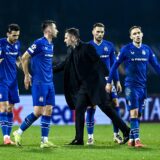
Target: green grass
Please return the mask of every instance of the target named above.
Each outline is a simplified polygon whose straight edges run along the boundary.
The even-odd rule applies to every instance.
[[[141,139],[143,143],[147,145],[145,148],[140,149],[130,148],[126,145],[121,145],[115,144],[112,140],[112,126],[95,126],[95,146],[89,146],[86,145],[82,146],[68,146],[64,145],[72,140],[74,136],[74,126],[52,126],[50,134],[50,140],[60,147],[56,148],[42,149],[39,148],[40,140],[40,127],[36,126],[30,127],[23,135],[23,147],[7,146],[2,145],[2,137],[1,135],[0,156],[0,160],[160,160],[160,124],[141,124]],[[85,132],[85,143],[87,139],[86,132]],[[13,130],[18,129],[15,126]]]

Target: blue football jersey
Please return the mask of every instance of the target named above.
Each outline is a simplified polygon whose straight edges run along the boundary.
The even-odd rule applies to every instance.
[[[49,41],[44,37],[41,38],[37,40],[29,47],[27,51],[31,56],[31,62],[32,78],[32,82],[38,84],[42,83],[45,84],[52,83],[53,81],[53,74],[52,70],[53,54],[54,47],[53,43],[49,43]]]
[[[141,87],[144,88],[146,87],[147,73],[148,63],[150,63],[159,75],[160,73],[160,66],[155,55],[149,46],[142,44],[140,48],[138,48],[131,43],[129,43],[129,44],[123,47],[120,52],[119,56],[117,57],[117,61],[113,66],[111,69],[111,70],[108,82],[112,82],[111,81],[113,77],[113,74],[119,65],[123,62],[124,62],[125,71],[126,75],[125,82],[125,86]]]
[[[110,71],[111,66],[113,65],[116,60],[116,57],[115,52],[116,54],[115,48],[113,44],[114,43],[108,42],[110,41],[102,40],[103,41],[99,44],[96,44],[92,39],[89,43],[94,46],[94,49],[95,47],[97,53],[100,57],[100,58],[104,63],[109,71]],[[116,71],[113,78],[116,81],[120,80],[119,79],[119,75],[117,69]]]
[[[3,59],[0,63],[0,83],[4,83],[8,85],[10,85],[14,82],[16,81],[17,77],[17,72],[16,61],[17,59],[20,55],[21,54],[20,49],[20,42],[18,41],[13,44],[9,43],[7,40],[7,38],[4,38],[0,39],[0,59],[2,59],[3,57]]]

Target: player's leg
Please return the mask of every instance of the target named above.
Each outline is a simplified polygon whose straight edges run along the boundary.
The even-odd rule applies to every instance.
[[[141,118],[144,106],[145,105],[146,93],[145,89],[139,89],[138,95],[139,97],[139,104],[138,113],[138,117],[139,129],[140,131],[140,118]],[[135,140],[135,147],[140,148],[138,147],[143,147],[146,146],[142,144],[139,137],[136,139]]]
[[[8,94],[9,96],[9,90],[8,86],[4,84],[0,84],[0,123],[2,131],[3,136],[4,144],[9,144],[9,141],[7,133],[7,109],[9,105],[9,99]]]
[[[8,105],[8,101],[3,101],[5,102],[0,102],[0,122],[2,131],[4,144],[8,144],[8,140],[7,129],[7,114],[6,110]]]
[[[88,139],[87,144],[89,145],[93,145],[94,143],[94,117],[96,109],[96,106],[90,106],[87,108],[86,123],[87,131],[88,135]]]
[[[43,107],[45,103],[44,100],[45,102],[45,100],[42,93],[41,94],[42,89],[41,89],[40,85],[32,85],[32,95],[34,108],[34,112],[33,112],[26,117],[20,126],[18,130],[14,131],[13,133],[15,140],[17,146],[21,145],[21,136],[25,130],[26,130],[41,116],[43,112]]]
[[[126,97],[128,109],[130,114],[130,127],[131,127],[129,140],[128,145],[129,146],[136,146],[136,142],[141,142],[140,141],[139,136],[139,120],[138,116],[139,108],[139,96],[138,91],[139,93],[138,89],[134,88],[129,88],[128,86],[125,90]],[[140,143],[139,143],[139,147],[143,147],[144,146]]]
[[[43,148],[54,147],[57,145],[55,145],[51,142],[48,140],[49,130],[50,132],[50,125],[51,121],[52,109],[54,105],[55,107],[55,92],[53,84],[52,85],[48,85],[48,92],[46,100],[46,106],[44,106],[43,111],[43,113],[41,119],[41,143],[40,147]]]
[[[119,129],[116,124],[113,123],[113,131],[114,133],[113,138],[114,142],[118,143],[118,144],[122,143],[122,139],[119,133]],[[119,105],[118,98],[114,96],[115,98],[112,99],[116,112],[119,117],[120,117],[120,109]]]
[[[9,96],[8,94],[9,101],[9,105],[7,107],[6,113],[7,119],[6,124],[7,122],[6,126],[7,124],[7,130],[6,132],[8,136],[8,140],[10,141],[7,141],[11,143],[9,144],[15,144],[13,143],[15,142],[11,141],[10,136],[12,130],[13,122],[13,111],[14,105],[15,103],[19,103],[20,102],[19,97],[18,85],[17,82],[13,83],[9,88]]]
[[[15,142],[17,146],[21,146],[22,140],[21,141],[22,137],[21,137],[23,133],[23,132],[27,130],[41,115],[43,110],[43,107],[41,106],[34,106],[34,112],[33,112],[26,117],[25,117],[24,121],[23,121],[18,129],[19,130],[14,131],[13,133],[15,140]]]

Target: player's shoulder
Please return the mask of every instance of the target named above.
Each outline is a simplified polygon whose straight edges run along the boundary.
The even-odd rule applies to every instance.
[[[151,49],[149,45],[145,44],[142,44],[142,47],[145,49]]]
[[[95,41],[91,40],[86,43],[90,44],[94,44],[94,42]]]
[[[38,44],[43,44],[45,40],[44,41],[44,37],[43,37],[36,39],[34,42],[34,44],[40,45]]]
[[[107,40],[103,40],[103,43],[110,46],[114,46],[113,42]]]
[[[0,41],[1,44],[6,42],[8,40],[5,38],[1,38]]]
[[[133,46],[131,45],[133,44],[129,43],[124,45],[121,47],[121,50],[128,50]]]
[[[20,46],[20,44],[21,44],[19,40],[17,40],[15,44],[16,45]]]

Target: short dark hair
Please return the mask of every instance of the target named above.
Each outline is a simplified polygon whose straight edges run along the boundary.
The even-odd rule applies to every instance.
[[[75,28],[68,28],[70,29],[66,29],[65,33],[68,33],[74,36],[78,39],[80,39],[80,36],[79,29]]]
[[[52,23],[56,24],[56,22],[52,20],[45,20],[41,25],[42,31],[44,31],[48,26],[52,25]]]
[[[105,30],[105,25],[102,23],[96,23],[93,25],[93,29],[97,27],[103,27]]]
[[[142,31],[141,27],[139,26],[132,26],[129,30],[129,34],[131,34],[131,31],[136,28],[140,29]]]
[[[13,24],[9,24],[8,27],[8,32],[11,33],[13,31],[20,31],[20,28],[18,24],[17,24],[11,23]]]

